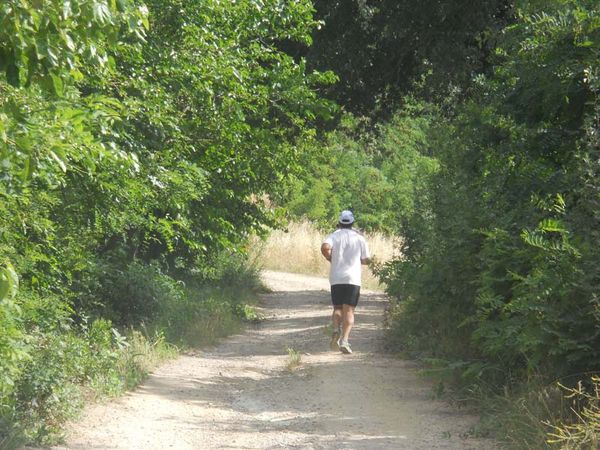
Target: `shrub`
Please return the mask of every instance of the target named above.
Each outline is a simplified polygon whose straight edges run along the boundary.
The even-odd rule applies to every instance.
[[[22,368],[21,375],[15,380],[14,389],[10,398],[12,421],[19,424],[28,440],[39,442],[52,441],[60,431],[63,423],[80,409],[83,401],[82,385],[94,386],[101,392],[120,392],[122,384],[115,367],[120,347],[124,342],[111,327],[110,321],[98,320],[88,323],[85,319],[78,327],[64,319],[58,327],[47,329],[38,329],[29,333],[29,358]]]
[[[538,2],[517,2],[517,20],[499,35],[494,72],[474,78],[472,89],[450,114],[440,115],[427,130],[426,145],[439,163],[435,176],[426,180],[427,197],[401,225],[399,232],[405,237],[404,258],[388,265],[384,272],[391,293],[402,306],[402,314],[396,314],[390,335],[412,351],[425,355],[459,375],[453,378],[472,391],[482,387],[495,395],[540,378],[537,384],[546,385],[558,379],[570,381],[575,374],[600,372],[599,298],[600,274],[600,238],[598,197],[600,166],[598,155],[599,80],[589,76],[589,68],[597,66],[597,45],[600,34],[598,2],[585,1],[544,3],[544,12],[540,14]],[[539,428],[526,438],[529,446],[544,445]]]
[[[176,302],[181,300],[184,295],[182,285],[168,275],[164,273],[157,263],[145,264],[140,261],[133,261],[122,270],[115,270],[111,272],[107,272],[101,281],[103,302],[108,309],[108,314],[113,315],[118,323],[125,326],[129,326],[156,319],[160,313],[163,302]]]

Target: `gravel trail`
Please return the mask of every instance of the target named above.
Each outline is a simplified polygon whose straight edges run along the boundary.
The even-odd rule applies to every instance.
[[[66,443],[55,449],[282,449],[489,449],[496,448],[491,441],[471,437],[470,432],[477,419],[432,398],[431,386],[419,377],[413,363],[381,354],[382,332],[381,325],[385,299],[380,293],[364,292],[357,309],[356,322],[351,338],[354,354],[346,355],[331,351],[325,329],[330,313],[328,285],[324,279],[286,273],[264,272],[264,280],[273,292],[265,295],[261,312],[267,320],[192,356],[183,356],[162,366],[139,388],[117,400],[89,406],[79,421],[71,425]],[[293,371],[287,370],[289,347],[302,354],[301,365]]]

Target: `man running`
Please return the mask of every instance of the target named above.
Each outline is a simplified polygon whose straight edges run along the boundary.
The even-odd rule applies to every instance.
[[[344,209],[340,215],[338,229],[327,237],[322,244],[321,253],[331,263],[329,277],[333,307],[332,321],[334,329],[331,340],[332,349],[336,347],[342,352],[348,354],[352,353],[348,340],[351,329],[354,323],[354,311],[359,299],[361,282],[361,264],[369,264],[370,256],[368,246],[364,237],[352,228],[354,221],[353,212]]]

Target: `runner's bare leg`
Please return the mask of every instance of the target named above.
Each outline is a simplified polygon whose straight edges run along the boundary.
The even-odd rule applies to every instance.
[[[347,341],[349,337],[350,332],[354,324],[354,313],[355,307],[345,304],[343,306],[342,314],[343,318],[343,322],[342,339]]]
[[[334,332],[338,330],[341,326],[342,322],[342,315],[343,313],[342,306],[334,306],[332,317],[333,330]]]

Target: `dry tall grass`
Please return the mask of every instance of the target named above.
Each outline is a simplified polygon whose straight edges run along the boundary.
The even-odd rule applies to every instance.
[[[256,239],[252,248],[253,257],[266,269],[313,275],[327,277],[329,272],[329,264],[322,256],[320,252],[320,245],[327,234],[320,231],[311,223],[307,221],[296,223],[291,223],[286,231],[274,230],[266,240]],[[399,242],[398,238],[391,238],[380,233],[367,234],[365,236],[372,255],[380,262],[386,262],[398,255]],[[368,289],[381,289],[382,287],[378,280],[367,267],[363,267],[363,286]]]

